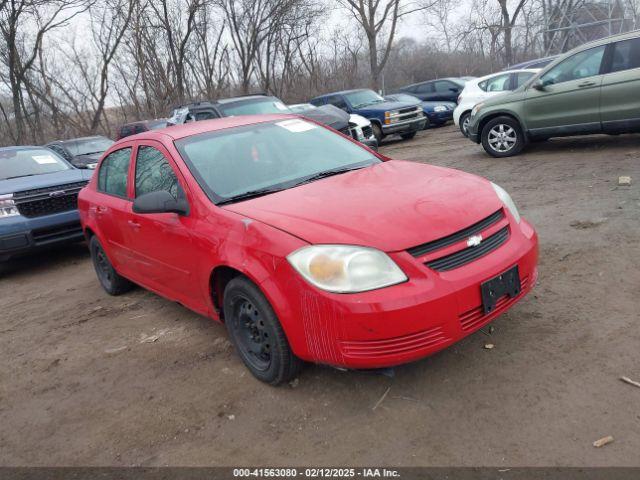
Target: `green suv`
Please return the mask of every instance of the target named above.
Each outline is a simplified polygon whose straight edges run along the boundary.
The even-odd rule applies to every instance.
[[[469,127],[469,139],[482,144],[486,152],[495,157],[505,157],[518,154],[528,142],[540,141],[553,137],[603,133],[612,134],[640,132],[640,30],[589,43],[564,54],[518,89],[480,103],[473,107]]]

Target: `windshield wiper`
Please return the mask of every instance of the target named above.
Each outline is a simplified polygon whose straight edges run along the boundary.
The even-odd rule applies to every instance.
[[[313,175],[293,185],[294,187],[332,176],[348,172],[365,168],[371,165],[360,165],[362,166],[354,167],[342,168],[324,171]]]
[[[264,188],[250,191],[227,198],[218,202],[217,205],[222,205],[252,198],[254,198],[277,192],[283,190],[283,188]]]
[[[39,174],[35,174],[31,173],[33,174],[28,174],[22,175],[12,176],[4,178],[4,180],[7,180],[12,179],[25,177],[38,175]]]

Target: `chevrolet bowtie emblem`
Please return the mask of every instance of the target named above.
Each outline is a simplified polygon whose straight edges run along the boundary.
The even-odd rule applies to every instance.
[[[480,245],[481,241],[483,240],[482,235],[476,235],[469,237],[467,240],[467,246],[470,247],[474,247]]]
[[[53,197],[58,197],[62,196],[66,194],[66,191],[62,190],[57,190],[59,191],[54,191],[50,193],[49,192],[49,197],[55,198]]]

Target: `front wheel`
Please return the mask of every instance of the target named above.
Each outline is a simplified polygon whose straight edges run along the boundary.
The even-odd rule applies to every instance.
[[[465,112],[467,113],[462,114],[460,118],[459,119],[459,127],[462,134],[466,137],[468,137],[468,128],[470,121],[470,112]]]
[[[255,284],[245,277],[239,276],[230,281],[224,290],[224,313],[225,323],[231,340],[245,365],[256,378],[272,385],[278,385],[293,379],[301,369],[303,362],[294,355],[278,319],[268,301]]]
[[[407,140],[414,138],[416,135],[417,131],[413,131],[413,132],[402,134],[400,136],[402,139]]]
[[[501,116],[491,120],[482,128],[481,139],[483,147],[488,154],[494,157],[501,158],[516,155],[521,152],[525,145],[525,139],[521,128],[517,120],[511,117]]]
[[[382,128],[376,123],[372,122],[372,127],[373,133],[378,143],[378,145],[380,145],[384,136],[382,130]]]

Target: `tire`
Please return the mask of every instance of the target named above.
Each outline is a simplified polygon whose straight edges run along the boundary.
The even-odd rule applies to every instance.
[[[499,158],[514,156],[521,152],[525,145],[525,140],[524,135],[518,121],[511,117],[505,116],[501,116],[490,120],[483,128],[481,135],[481,139],[483,147],[488,154],[494,157]]]
[[[423,128],[423,130],[426,130],[432,127],[432,125],[428,117],[428,116],[425,115],[425,124]]]
[[[110,262],[104,250],[97,237],[93,235],[89,243],[89,247],[94,267],[99,281],[104,290],[110,295],[116,296],[128,292],[133,288],[134,284],[118,274]]]
[[[372,122],[372,129],[375,137],[379,145],[380,145],[384,136],[381,127],[376,123]]]
[[[227,285],[224,292],[224,318],[230,339],[245,365],[256,378],[264,382],[275,386],[289,381],[296,377],[304,363],[294,355],[278,319],[268,301],[256,285],[244,276],[238,276],[231,280]]]
[[[459,121],[459,127],[462,134],[466,137],[468,137],[468,131],[467,127],[470,120],[470,112],[465,112],[460,116]]]
[[[409,140],[415,137],[417,133],[417,131],[413,131],[413,132],[402,134],[401,133],[400,137],[405,140]]]

